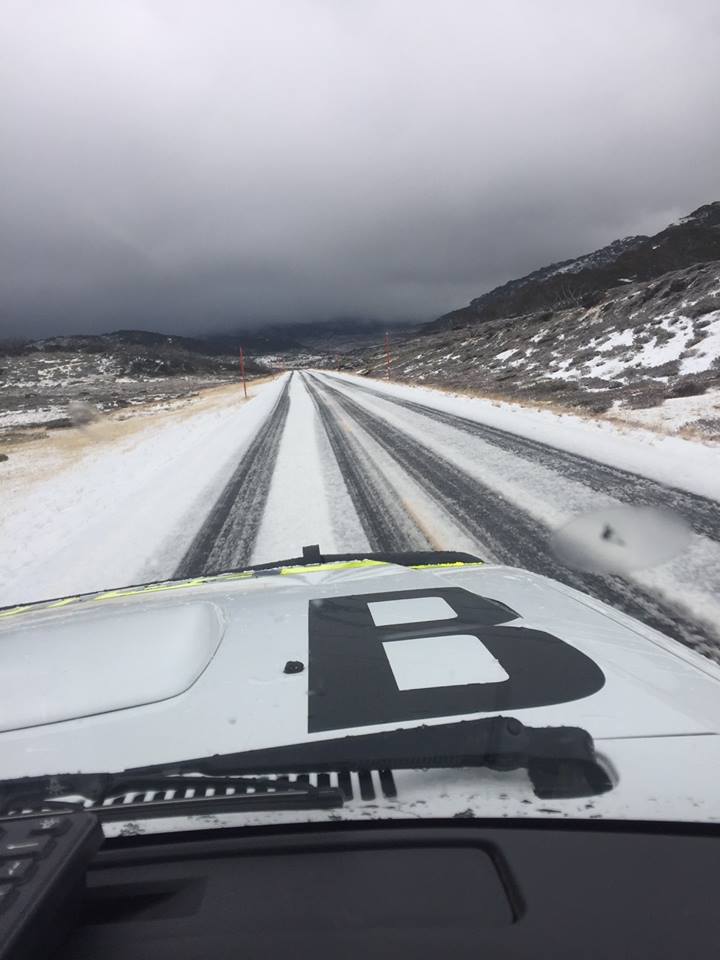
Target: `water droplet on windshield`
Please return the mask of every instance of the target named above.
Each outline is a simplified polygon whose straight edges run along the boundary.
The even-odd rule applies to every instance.
[[[550,542],[551,549],[557,558],[572,568],[595,573],[620,574],[657,565],[671,560],[686,548],[690,540],[691,530],[682,518],[668,510],[647,506],[623,506],[607,507],[577,516],[552,534]]]

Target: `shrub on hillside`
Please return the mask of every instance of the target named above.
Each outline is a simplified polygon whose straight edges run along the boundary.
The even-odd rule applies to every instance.
[[[707,384],[701,382],[693,379],[686,379],[678,381],[669,388],[667,396],[675,398],[682,397],[686,397],[704,394],[707,390]]]

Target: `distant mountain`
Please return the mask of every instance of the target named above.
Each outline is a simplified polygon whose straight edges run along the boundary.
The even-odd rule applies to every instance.
[[[244,329],[194,337],[159,333],[152,331],[125,329],[102,334],[63,335],[34,340],[0,340],[0,357],[31,355],[75,355],[105,357],[117,375],[170,376],[178,374],[220,374],[237,369],[240,345],[244,349],[247,373],[267,370],[269,358],[275,358],[282,368],[288,358],[312,355],[316,358],[331,358],[346,350],[383,342],[386,325],[380,321],[354,318],[338,318],[333,320],[298,323],[277,324],[261,329]],[[259,366],[255,358],[265,358]]]
[[[253,330],[241,329],[211,334],[203,337],[197,337],[199,341],[207,344],[220,351],[232,350],[236,354],[241,344],[246,354],[265,355],[286,351],[297,351],[302,349],[302,345],[289,327],[278,327]]]
[[[102,364],[116,376],[163,377],[181,375],[226,375],[237,370],[238,357],[236,344],[136,330],[122,330],[104,334],[59,336],[30,341],[0,342],[0,356],[48,356],[60,361],[71,356],[88,358],[97,357],[97,364]],[[248,373],[259,371],[259,367],[248,357],[246,367]]]
[[[229,341],[243,344],[244,348],[260,355],[279,355],[307,351],[330,355],[340,351],[378,341],[382,342],[388,324],[380,320],[350,317],[342,317],[323,320],[269,325],[257,330],[240,330],[214,335],[207,339],[220,344]],[[393,324],[390,329],[408,331],[409,324]]]
[[[560,310],[575,307],[590,307],[596,304],[605,291],[626,283],[650,280],[674,270],[720,259],[720,201],[702,206],[652,237],[633,236],[618,240],[592,253],[541,268],[521,278],[510,281],[472,300],[468,306],[450,312],[422,327],[429,332],[465,327],[492,320],[515,317],[545,309]]]

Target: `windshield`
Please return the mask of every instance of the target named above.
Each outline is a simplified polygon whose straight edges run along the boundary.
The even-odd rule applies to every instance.
[[[0,786],[4,812],[56,802],[140,804],[162,798],[164,816],[199,817],[207,807],[171,808],[174,795],[259,822],[340,816],[547,816],[709,820],[720,816],[712,778],[720,753],[720,156],[716,110],[718,21],[713,3],[489,5],[398,0],[387,3],[79,2],[50,5],[9,3],[0,33],[0,108],[3,132],[0,204],[0,759],[6,784],[35,777],[30,793]],[[372,740],[400,731],[411,740]]]

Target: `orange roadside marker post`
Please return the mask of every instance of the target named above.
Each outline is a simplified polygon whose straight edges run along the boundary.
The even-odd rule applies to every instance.
[[[243,386],[244,393],[244,397],[247,398],[247,388],[245,372],[244,351],[242,346],[240,346],[239,354],[240,356],[240,373]]]

